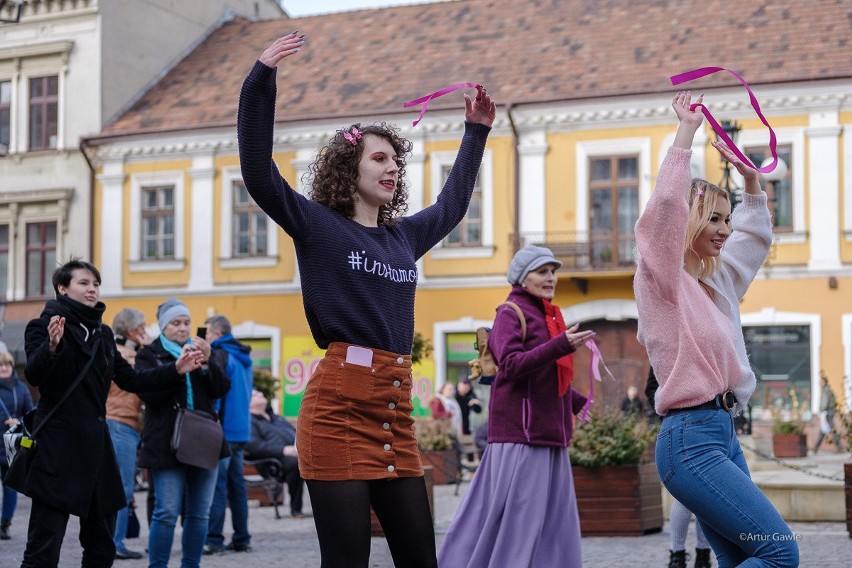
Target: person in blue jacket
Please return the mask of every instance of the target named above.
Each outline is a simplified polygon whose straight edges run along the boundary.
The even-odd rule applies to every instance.
[[[248,528],[248,497],[243,471],[245,447],[250,438],[251,424],[249,409],[253,380],[253,372],[250,346],[240,343],[232,334],[231,324],[224,315],[216,315],[206,320],[206,339],[211,345],[213,358],[225,372],[231,382],[231,387],[224,397],[218,401],[218,410],[224,433],[224,437],[230,448],[230,455],[219,460],[218,475],[209,520],[205,554],[213,554],[229,550],[237,552],[247,552],[251,550],[251,538]],[[232,524],[234,532],[231,542],[226,546],[224,542],[224,523],[226,506],[230,506]]]
[[[20,422],[21,418],[34,407],[32,399],[28,389],[25,384],[18,379],[14,364],[14,359],[8,351],[0,351],[0,421],[3,433]],[[2,495],[2,512],[0,516],[0,540],[9,540],[10,536],[9,530],[16,506],[18,492],[4,485]],[[9,465],[5,451],[0,451],[0,479],[5,476]]]

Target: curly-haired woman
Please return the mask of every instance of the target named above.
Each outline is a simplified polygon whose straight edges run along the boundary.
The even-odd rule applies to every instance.
[[[302,197],[282,179],[272,159],[277,63],[299,51],[305,39],[295,32],[277,39],[260,57],[242,87],[238,116],[238,137],[243,180],[251,196],[294,239],[306,314],[315,342],[327,352],[306,388],[299,416],[296,440],[301,474],[307,481],[322,554],[322,566],[368,566],[370,547],[370,505],[381,520],[396,566],[436,566],[434,531],[411,416],[411,350],[413,338],[417,259],[442,240],[465,216],[496,108],[484,89],[479,89],[474,100],[465,95],[465,132],[455,164],[436,204],[409,217],[400,217],[406,208],[405,159],[412,147],[394,128],[383,123],[367,126],[358,124],[336,132],[312,164],[311,200]]]

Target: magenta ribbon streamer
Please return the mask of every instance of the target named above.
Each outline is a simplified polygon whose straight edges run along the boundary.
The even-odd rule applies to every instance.
[[[602,366],[607,375],[615,381],[614,377],[606,365],[599,349],[594,340],[589,339],[584,345],[591,351],[591,358],[589,370],[589,394],[586,402],[580,414],[580,419],[586,423],[589,408],[594,396],[594,381],[602,382],[600,368]]]
[[[763,124],[769,129],[770,137],[769,146],[773,161],[766,166],[758,168],[741,152],[715,119],[707,108],[703,104],[695,103],[690,106],[691,112],[700,107],[701,111],[717,134],[743,163],[756,170],[763,173],[769,173],[775,169],[778,161],[776,135],[766,118],[762,113],[757,99],[744,78],[736,72],[730,69],[719,67],[704,67],[669,77],[673,86],[686,82],[692,81],[720,71],[726,71],[730,73],[740,81],[747,91],[753,108]]]
[[[422,119],[426,112],[428,104],[432,99],[440,97],[459,89],[466,88],[479,88],[482,86],[475,83],[465,82],[449,86],[432,93],[411,101],[406,102],[402,105],[406,108],[420,104],[422,105],[419,117],[413,122],[412,126],[416,126]]]

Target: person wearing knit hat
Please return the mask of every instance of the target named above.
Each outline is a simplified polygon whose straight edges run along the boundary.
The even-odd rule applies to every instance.
[[[554,264],[556,269],[561,267],[562,263],[554,257],[553,253],[549,248],[532,245],[528,245],[516,253],[511,261],[507,276],[509,283],[513,285],[521,285],[528,273],[548,264]]]
[[[171,446],[178,407],[204,412],[212,416],[218,416],[214,402],[227,394],[231,384],[224,369],[211,356],[211,348],[205,339],[191,336],[191,317],[186,305],[177,298],[170,297],[158,307],[157,317],[161,332],[159,337],[136,354],[136,369],[154,368],[171,362],[183,349],[202,353],[203,367],[185,375],[183,380],[171,390],[142,396],[145,408],[139,466],[151,469],[154,495],[148,545],[150,567],[165,567],[169,563],[178,516],[182,515],[184,521],[182,531],[181,566],[199,566],[207,534],[209,515],[219,468],[208,469],[179,462]],[[228,455],[228,446],[224,444],[218,458]]]
[[[158,323],[161,333],[171,321],[176,318],[182,316],[190,318],[190,314],[188,309],[184,303],[175,297],[169,297],[167,300],[158,306],[157,315]]]
[[[506,277],[512,286],[505,303],[499,306],[488,343],[499,369],[491,387],[487,433],[488,449],[484,453],[464,500],[459,507],[442,544],[438,559],[439,565],[470,568],[489,566],[556,566],[578,568],[582,567],[580,524],[568,450],[573,432],[574,415],[582,410],[588,399],[571,387],[573,376],[573,352],[595,336],[594,332],[566,326],[560,309],[554,302],[560,263],[548,248],[531,245],[517,251],[510,264]]]

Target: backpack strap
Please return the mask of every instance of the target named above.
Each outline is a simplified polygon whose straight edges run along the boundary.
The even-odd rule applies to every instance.
[[[507,301],[500,305],[501,308],[504,305],[510,306],[516,313],[520,321],[522,332],[522,340],[525,341],[527,332],[527,326],[525,317],[520,307],[515,303],[511,301]]]

